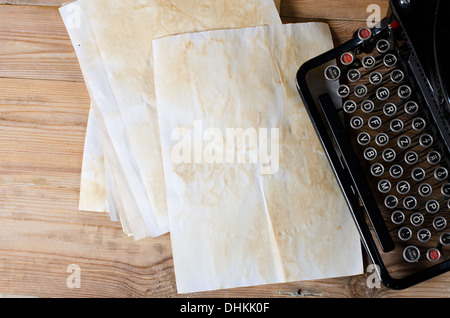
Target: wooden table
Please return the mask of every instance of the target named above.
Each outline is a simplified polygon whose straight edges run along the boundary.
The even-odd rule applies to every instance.
[[[262,297],[413,297],[417,296],[450,297],[450,273],[404,291],[392,291],[383,287],[370,289],[366,284],[368,274],[355,277],[329,279],[317,281],[288,283],[183,295],[177,294],[169,234],[136,242],[124,235],[119,224],[111,222],[107,214],[78,211],[79,186],[85,133],[90,101],[74,51],[57,9],[66,0],[0,0],[0,294],[46,297]],[[355,30],[366,24],[368,4],[380,4],[383,17],[387,9],[387,0],[348,1],[282,0],[281,13],[284,22],[324,21],[330,24],[336,44],[349,38]],[[80,288],[69,288],[67,284],[71,263],[80,267]]]

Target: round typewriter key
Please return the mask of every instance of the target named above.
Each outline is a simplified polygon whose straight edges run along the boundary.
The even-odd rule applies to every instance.
[[[450,208],[450,198],[447,203],[447,206],[449,210]]]
[[[377,85],[381,83],[383,79],[382,75],[378,72],[372,72],[369,76],[369,82],[374,85]]]
[[[410,165],[411,165],[415,164],[418,160],[418,156],[416,152],[412,151],[408,151],[405,155],[404,158],[405,162]]]
[[[371,129],[375,130],[381,127],[382,123],[381,119],[375,115],[368,120],[368,125]]]
[[[347,52],[343,54],[342,53],[340,60],[343,65],[349,65],[353,63],[354,59],[353,53]]]
[[[439,181],[444,181],[448,176],[448,170],[444,167],[439,167],[435,169],[434,174],[435,179],[437,179]]]
[[[420,213],[416,212],[411,215],[410,220],[411,224],[415,226],[419,226],[423,224],[424,220],[424,216]]]
[[[361,129],[364,124],[364,122],[362,118],[358,116],[356,116],[351,118],[350,123],[351,127],[355,129]]]
[[[402,85],[398,88],[397,92],[398,96],[403,99],[405,99],[411,96],[412,91],[410,87],[406,85]]]
[[[418,189],[419,194],[423,197],[427,197],[428,196],[432,193],[432,189],[431,185],[427,183],[424,183],[420,185]]]
[[[368,145],[370,143],[371,139],[370,135],[366,132],[363,132],[359,134],[357,138],[357,141],[359,145],[364,146]]]
[[[365,68],[368,69],[373,68],[376,63],[376,61],[374,57],[372,56],[366,56],[362,59],[362,63]]]
[[[385,39],[382,39],[378,41],[376,45],[376,48],[379,53],[383,54],[389,51],[391,46],[389,42]]]
[[[419,117],[417,118],[415,118],[412,123],[412,128],[417,131],[421,131],[422,130],[426,127],[426,123],[424,119]]]
[[[341,73],[340,69],[336,66],[334,65],[330,65],[325,69],[324,74],[327,80],[332,81],[339,79]]]
[[[428,250],[426,255],[427,255],[428,260],[432,261],[433,262],[439,260],[441,256],[441,254],[439,250],[435,248],[432,248]]]
[[[389,138],[387,134],[383,133],[379,133],[375,138],[375,141],[378,146],[384,146],[389,142]]]
[[[447,184],[442,185],[441,189],[441,193],[446,197],[450,197],[450,183],[445,183]]]
[[[359,98],[363,97],[367,94],[368,90],[366,86],[362,84],[360,84],[355,87],[354,92],[355,96],[359,97]]]
[[[364,27],[360,29],[359,28],[358,35],[359,39],[363,40],[363,41],[367,40],[372,36],[372,32],[369,28],[365,27]]]
[[[391,121],[390,126],[391,130],[396,133],[401,131],[403,129],[404,125],[404,124],[401,120],[397,119],[395,119]]]
[[[381,176],[384,172],[384,167],[383,165],[379,163],[375,163],[375,164],[371,166],[370,170],[372,175],[376,177],[377,177]]]
[[[408,101],[405,105],[405,107],[404,108],[406,113],[411,115],[416,114],[419,108],[418,104],[416,102],[412,101]]]
[[[405,219],[405,216],[403,212],[399,211],[394,211],[391,216],[391,220],[393,223],[398,225],[403,223]]]
[[[430,200],[426,202],[425,207],[426,211],[433,214],[438,212],[440,207],[439,202],[436,200]]]
[[[403,81],[404,79],[404,74],[401,70],[395,69],[397,70],[393,70],[390,76],[391,81],[394,83],[399,83]]]
[[[390,90],[385,87],[381,87],[377,89],[376,93],[376,97],[380,100],[386,100],[390,95]]]
[[[404,249],[403,254],[403,256],[406,261],[410,263],[413,263],[418,261],[420,257],[420,252],[418,248],[414,246],[408,246]]]
[[[438,164],[440,162],[441,158],[441,156],[439,152],[435,151],[432,151],[428,153],[427,157],[427,161],[432,165]]]
[[[432,145],[434,141],[432,136],[428,134],[424,134],[420,137],[419,142],[421,146],[426,148]]]
[[[354,82],[358,81],[361,77],[361,73],[356,69],[352,69],[348,71],[347,76],[348,80],[352,82]]]
[[[405,241],[409,240],[412,236],[412,230],[407,227],[402,227],[398,232],[398,236],[401,240]]]
[[[395,55],[391,54],[386,54],[383,60],[383,61],[386,67],[390,68],[391,67],[395,66],[397,62],[397,57]]]
[[[410,185],[407,181],[403,180],[398,182],[396,188],[398,193],[400,194],[404,194],[408,193],[410,189]]]
[[[398,138],[397,143],[398,146],[403,149],[408,148],[411,144],[411,140],[408,136],[404,135],[403,135]]]
[[[378,184],[378,190],[382,193],[386,193],[390,191],[391,189],[391,183],[387,180],[381,180]]]
[[[393,209],[397,207],[398,203],[398,199],[397,197],[393,195],[390,195],[386,197],[384,202],[386,207],[390,209]]]
[[[395,104],[391,103],[386,103],[383,107],[383,113],[387,116],[392,116],[397,112],[397,108]]]
[[[418,182],[423,180],[424,179],[426,174],[423,168],[417,167],[419,168],[414,168],[411,173],[412,179]]]
[[[368,100],[364,100],[361,104],[361,108],[363,112],[368,113],[372,112],[373,111],[375,106],[373,102],[374,101]]]
[[[382,154],[382,158],[387,162],[392,162],[396,157],[396,153],[392,148],[388,148],[384,150]]]
[[[446,246],[450,245],[450,233],[448,232],[444,232],[446,233],[441,234],[440,239],[441,244],[445,246]]]
[[[420,242],[428,242],[431,238],[431,233],[428,229],[424,228],[422,229],[420,229],[417,233],[417,237]]]
[[[389,170],[390,175],[394,178],[398,178],[402,176],[403,172],[403,168],[399,165],[397,164],[395,164],[391,166]]]
[[[343,107],[344,111],[349,114],[350,114],[356,111],[357,107],[357,103],[351,100],[348,100],[344,102]]]
[[[377,152],[374,148],[370,147],[366,149],[365,148],[364,154],[364,158],[369,161],[370,161],[374,160],[377,156]]]
[[[445,229],[447,227],[447,223],[446,219],[442,216],[437,216],[433,221],[433,226],[436,230],[440,231]]]
[[[350,88],[346,85],[340,85],[337,90],[337,95],[342,98],[343,98],[347,97],[350,93]]]
[[[403,201],[403,205],[406,209],[410,210],[414,209],[417,205],[417,201],[415,197],[411,196],[406,196]]]

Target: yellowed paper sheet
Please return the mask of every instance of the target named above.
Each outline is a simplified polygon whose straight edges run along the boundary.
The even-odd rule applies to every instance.
[[[154,40],[155,83],[171,232],[171,236],[178,291],[182,293],[264,284],[362,274],[362,259],[359,236],[345,201],[304,106],[295,87],[295,77],[300,64],[333,47],[328,25],[320,23],[265,26],[235,30],[222,30],[173,36]]]

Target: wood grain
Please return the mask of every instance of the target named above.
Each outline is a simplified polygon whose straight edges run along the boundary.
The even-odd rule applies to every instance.
[[[89,107],[89,98],[76,57],[58,11],[64,0],[0,0],[0,293],[46,297],[184,297],[289,298],[320,297],[450,297],[450,273],[404,291],[394,291],[383,288],[368,289],[366,282],[369,274],[353,277],[347,277],[305,282],[297,282],[177,295],[169,234],[136,242],[126,236],[118,223],[111,222],[107,214],[77,211],[83,146]],[[333,1],[332,11],[328,1],[296,0],[282,0],[281,13],[284,23],[323,21],[330,25],[336,45],[349,39],[356,30],[365,23],[367,6],[372,3],[380,4],[383,11],[387,8],[387,1]],[[67,267],[76,263],[81,269],[81,288],[69,289],[66,282],[69,275]]]

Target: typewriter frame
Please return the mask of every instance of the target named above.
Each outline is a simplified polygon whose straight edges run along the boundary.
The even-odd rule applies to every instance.
[[[317,101],[308,85],[307,78],[309,72],[334,60],[343,54],[362,44],[362,39],[355,37],[342,45],[320,55],[304,63],[298,71],[296,78],[297,88],[321,142],[347,203],[361,237],[362,243],[372,263],[376,265],[376,270],[382,283],[389,288],[398,290],[407,288],[444,273],[450,270],[450,259],[404,277],[400,278],[392,277],[384,263],[380,251],[379,242],[375,239],[371,231],[371,225],[366,221],[367,213],[361,203],[360,193],[367,189],[359,189],[355,180],[358,176],[353,175],[347,165],[348,163],[343,156],[343,149],[337,150],[336,140],[346,138],[339,129],[333,130],[330,126],[330,121],[334,121],[332,112],[327,114],[326,107]],[[397,21],[403,29],[403,19],[401,11],[401,1],[390,0],[390,11],[387,16],[382,22],[385,28],[374,29],[374,33],[379,32],[388,27],[390,22]],[[435,114],[438,109],[434,109],[433,117],[434,121],[445,120]],[[426,78],[418,79],[419,84],[423,85],[424,81],[431,82]],[[416,55],[415,65],[421,65]],[[448,129],[445,133],[448,141]]]

